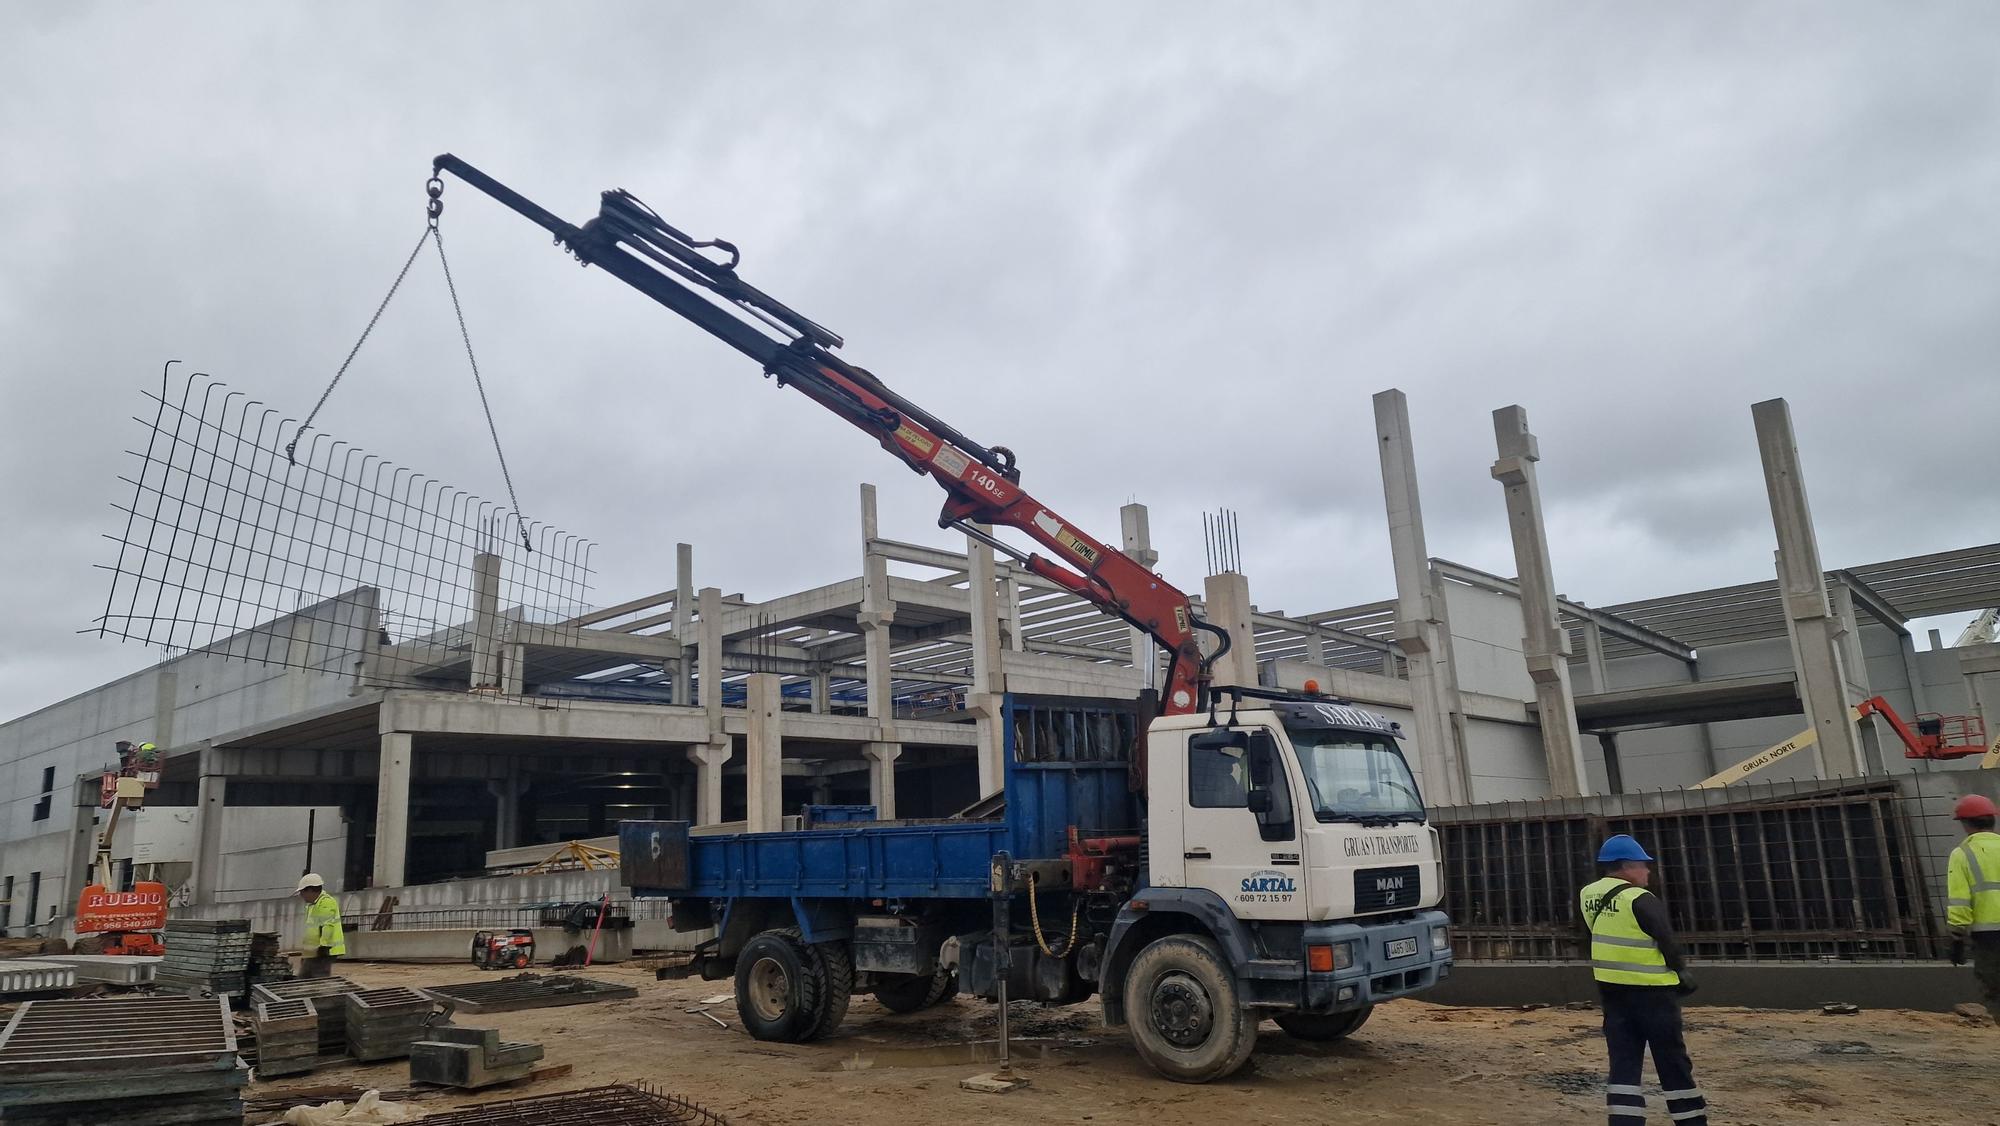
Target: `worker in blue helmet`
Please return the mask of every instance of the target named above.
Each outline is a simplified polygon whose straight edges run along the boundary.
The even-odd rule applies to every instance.
[[[1602,877],[1581,889],[1581,917],[1589,933],[1593,973],[1599,989],[1609,1060],[1606,1100],[1610,1126],[1644,1126],[1647,1103],[1641,1083],[1645,1055],[1650,1048],[1670,1116],[1677,1126],[1707,1126],[1706,1102],[1693,1077],[1690,1057],[1684,1042],[1680,998],[1695,989],[1663,903],[1649,888],[1653,858],[1628,834],[1609,837],[1596,855]]]

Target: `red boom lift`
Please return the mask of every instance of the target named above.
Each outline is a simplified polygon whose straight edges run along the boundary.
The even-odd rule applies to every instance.
[[[1882,696],[1875,696],[1856,706],[1857,719],[1877,714],[1886,721],[1906,747],[1906,759],[1947,760],[1984,754],[1989,750],[1983,721],[1977,716],[1920,713],[1916,718],[1916,728],[1912,730]]]

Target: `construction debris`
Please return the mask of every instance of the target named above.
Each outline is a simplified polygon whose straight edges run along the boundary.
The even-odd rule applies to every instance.
[[[430,996],[404,985],[345,993],[343,997],[345,1042],[348,1054],[358,1061],[374,1061],[408,1056],[411,1043],[424,1038],[437,1004]]]
[[[337,1101],[314,1106],[296,1106],[286,1111],[282,1121],[287,1126],[390,1126],[423,1118],[422,1112],[398,1103],[384,1100],[379,1091],[369,1090],[360,1095],[353,1106]]]
[[[226,997],[242,996],[247,988],[246,974],[251,942],[249,921],[244,919],[220,920],[169,920],[164,930],[163,939],[167,952],[155,975],[154,984],[163,991],[184,992],[199,991]]]
[[[503,1101],[424,1117],[424,1126],[619,1126],[727,1126],[727,1120],[686,1099],[642,1085],[616,1085]]]
[[[241,1123],[241,1089],[246,1083],[226,1000],[128,996],[115,998],[25,1002],[0,1034],[0,1120],[11,1126],[70,1126],[74,1123],[117,1123],[123,1126],[188,1126],[199,1123]]]
[[[69,989],[75,986],[78,974],[73,966],[40,961],[10,960],[0,962],[0,995],[44,993]]]
[[[483,1014],[590,1003],[607,1000],[632,998],[638,996],[635,988],[573,975],[537,975],[525,973],[497,981],[442,985],[423,988],[425,992],[446,1001],[454,1013]]]
[[[440,1027],[431,1030],[424,1039],[410,1046],[411,1081],[469,1089],[476,1089],[527,1078],[545,1052],[539,1043],[503,1042],[497,1029],[483,1028]]]
[[[260,1000],[254,1003],[253,1027],[256,1056],[255,1065],[258,1078],[265,1079],[308,1072],[316,1066],[320,1045],[320,1021],[314,1002],[305,997],[286,1000]]]
[[[252,1001],[272,1001],[303,998],[313,1000],[319,1017],[319,1041],[321,1053],[341,1054],[346,1048],[345,1023],[346,1009],[339,999],[346,994],[360,991],[362,987],[341,977],[294,979],[289,981],[262,983],[251,988]]]

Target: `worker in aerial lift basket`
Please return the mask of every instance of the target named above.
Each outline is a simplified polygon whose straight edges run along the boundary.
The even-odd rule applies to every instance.
[[[306,925],[301,945],[303,953],[300,968],[300,977],[318,978],[331,976],[334,959],[346,953],[339,906],[335,897],[325,891],[320,875],[308,873],[300,879],[297,889],[298,898],[306,904]]]
[[[2000,809],[1987,797],[1972,795],[1959,799],[1952,814],[1968,835],[1952,852],[1948,866],[1947,897],[1947,920],[1952,936],[1951,952],[1953,965],[1963,965],[1969,939],[1974,969],[1988,1014],[2000,1023],[2000,835],[1994,832]]]
[[[1707,1126],[1707,1103],[1695,1082],[1683,1035],[1681,997],[1695,990],[1663,903],[1647,889],[1652,859],[1632,836],[1621,834],[1606,839],[1596,858],[1603,876],[1581,890],[1581,912],[1590,937],[1593,972],[1599,988],[1609,1059],[1606,1099],[1610,1126],[1644,1126],[1647,1102],[1641,1086],[1644,1057],[1650,1047],[1670,1117],[1679,1126]]]

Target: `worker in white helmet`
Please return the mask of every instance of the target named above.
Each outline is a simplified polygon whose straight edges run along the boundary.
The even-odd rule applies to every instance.
[[[300,878],[296,894],[306,906],[306,925],[302,944],[301,977],[311,978],[332,976],[333,959],[346,954],[339,904],[335,897],[326,891],[320,875],[309,873]]]

